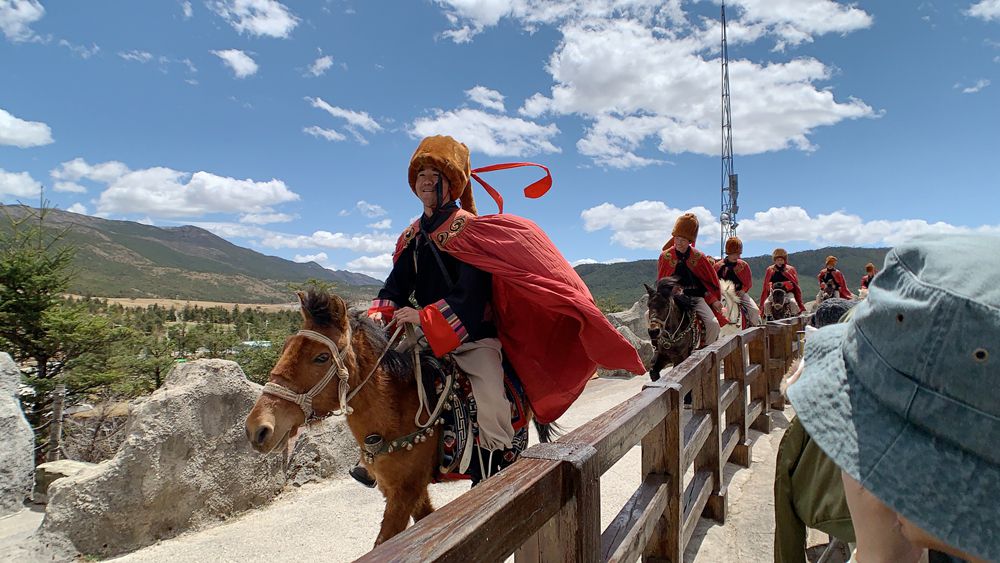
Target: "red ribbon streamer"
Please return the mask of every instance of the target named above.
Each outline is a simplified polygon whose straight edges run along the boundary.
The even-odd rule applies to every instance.
[[[545,170],[546,176],[526,187],[523,191],[525,197],[534,199],[542,197],[551,188],[552,182],[551,173],[547,167],[539,164],[526,162],[518,162],[516,163],[507,163],[491,165],[475,169],[471,171],[471,177],[477,181],[489,194],[497,204],[499,209],[499,213],[503,214],[503,198],[500,193],[480,177],[478,173],[482,173],[530,166],[537,167]]]

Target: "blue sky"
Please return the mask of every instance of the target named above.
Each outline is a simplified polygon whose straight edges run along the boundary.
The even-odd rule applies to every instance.
[[[531,218],[546,230],[570,262],[655,258],[678,213],[694,211],[703,221],[698,245],[717,254],[720,210],[719,2],[670,0],[509,0],[319,1],[233,0],[140,2],[0,0],[0,199],[36,203],[40,189],[60,209],[163,226],[194,224],[264,253],[382,276],[388,269],[394,240],[421,209],[405,181],[409,156],[424,134],[451,134],[471,147],[473,166],[528,159],[551,167],[555,186],[543,199],[527,200],[518,191],[538,176],[533,169],[490,173],[487,179],[506,196],[506,211]],[[728,4],[735,165],[741,186],[739,229],[747,255],[834,245],[891,245],[926,232],[971,231],[1000,234],[996,131],[1000,128],[1000,0],[837,2],[829,0],[736,0]],[[484,191],[475,191],[481,214],[496,209]]]

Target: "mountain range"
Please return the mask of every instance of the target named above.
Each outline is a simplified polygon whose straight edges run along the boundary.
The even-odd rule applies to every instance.
[[[51,209],[45,219],[44,228],[64,232],[63,241],[77,248],[71,293],[104,297],[146,297],[243,303],[279,303],[292,301],[289,285],[315,279],[334,284],[338,293],[352,301],[362,301],[374,296],[382,282],[364,274],[326,269],[314,262],[298,263],[238,246],[196,226],[158,227],[127,221],[111,220]],[[656,273],[656,259],[609,264],[585,264],[575,267],[599,304],[607,310],[627,309],[643,295],[643,283],[654,284]],[[816,275],[823,266],[827,255],[835,255],[852,291],[857,292],[866,262],[872,262],[880,267],[888,248],[829,247],[816,250],[791,253],[788,261],[798,269],[804,300],[813,300],[818,290]],[[763,274],[772,261],[770,256],[745,257],[752,270],[754,287],[750,292],[754,299],[759,298]],[[21,206],[0,206],[0,210],[12,217],[22,217],[28,208]],[[0,234],[10,225],[5,221],[0,221]]]

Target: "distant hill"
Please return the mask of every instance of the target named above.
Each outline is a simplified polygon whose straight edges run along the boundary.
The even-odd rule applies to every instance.
[[[576,270],[587,284],[598,303],[624,309],[629,307],[642,296],[644,282],[653,285],[656,276],[657,264],[656,259],[610,264],[586,264],[577,266]],[[843,272],[852,292],[857,293],[861,277],[865,274],[864,265],[871,261],[880,269],[888,248],[827,247],[822,249],[790,253],[788,262],[798,270],[804,301],[813,300],[819,289],[816,276],[825,265],[825,258],[829,255],[838,256],[838,268]],[[753,272],[753,288],[750,295],[758,301],[765,270],[773,262],[770,255],[751,257],[744,257]]]
[[[298,263],[237,246],[203,229],[192,226],[164,228],[127,221],[109,220],[52,209],[46,219],[46,228],[67,230],[64,240],[78,249],[73,265],[76,275],[70,289],[72,293],[105,297],[149,297],[247,303],[273,303],[294,301],[287,284],[302,282],[312,278],[333,283],[344,296],[352,299],[373,295],[383,282],[364,274],[329,270],[314,262]],[[16,216],[24,215],[26,208],[19,206],[0,206],[2,210]]]

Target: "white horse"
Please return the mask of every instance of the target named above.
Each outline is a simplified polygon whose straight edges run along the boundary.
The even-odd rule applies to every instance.
[[[720,285],[722,300],[724,307],[724,314],[731,324],[738,327],[742,327],[743,307],[741,304],[735,285],[732,281],[725,279],[720,279]]]

